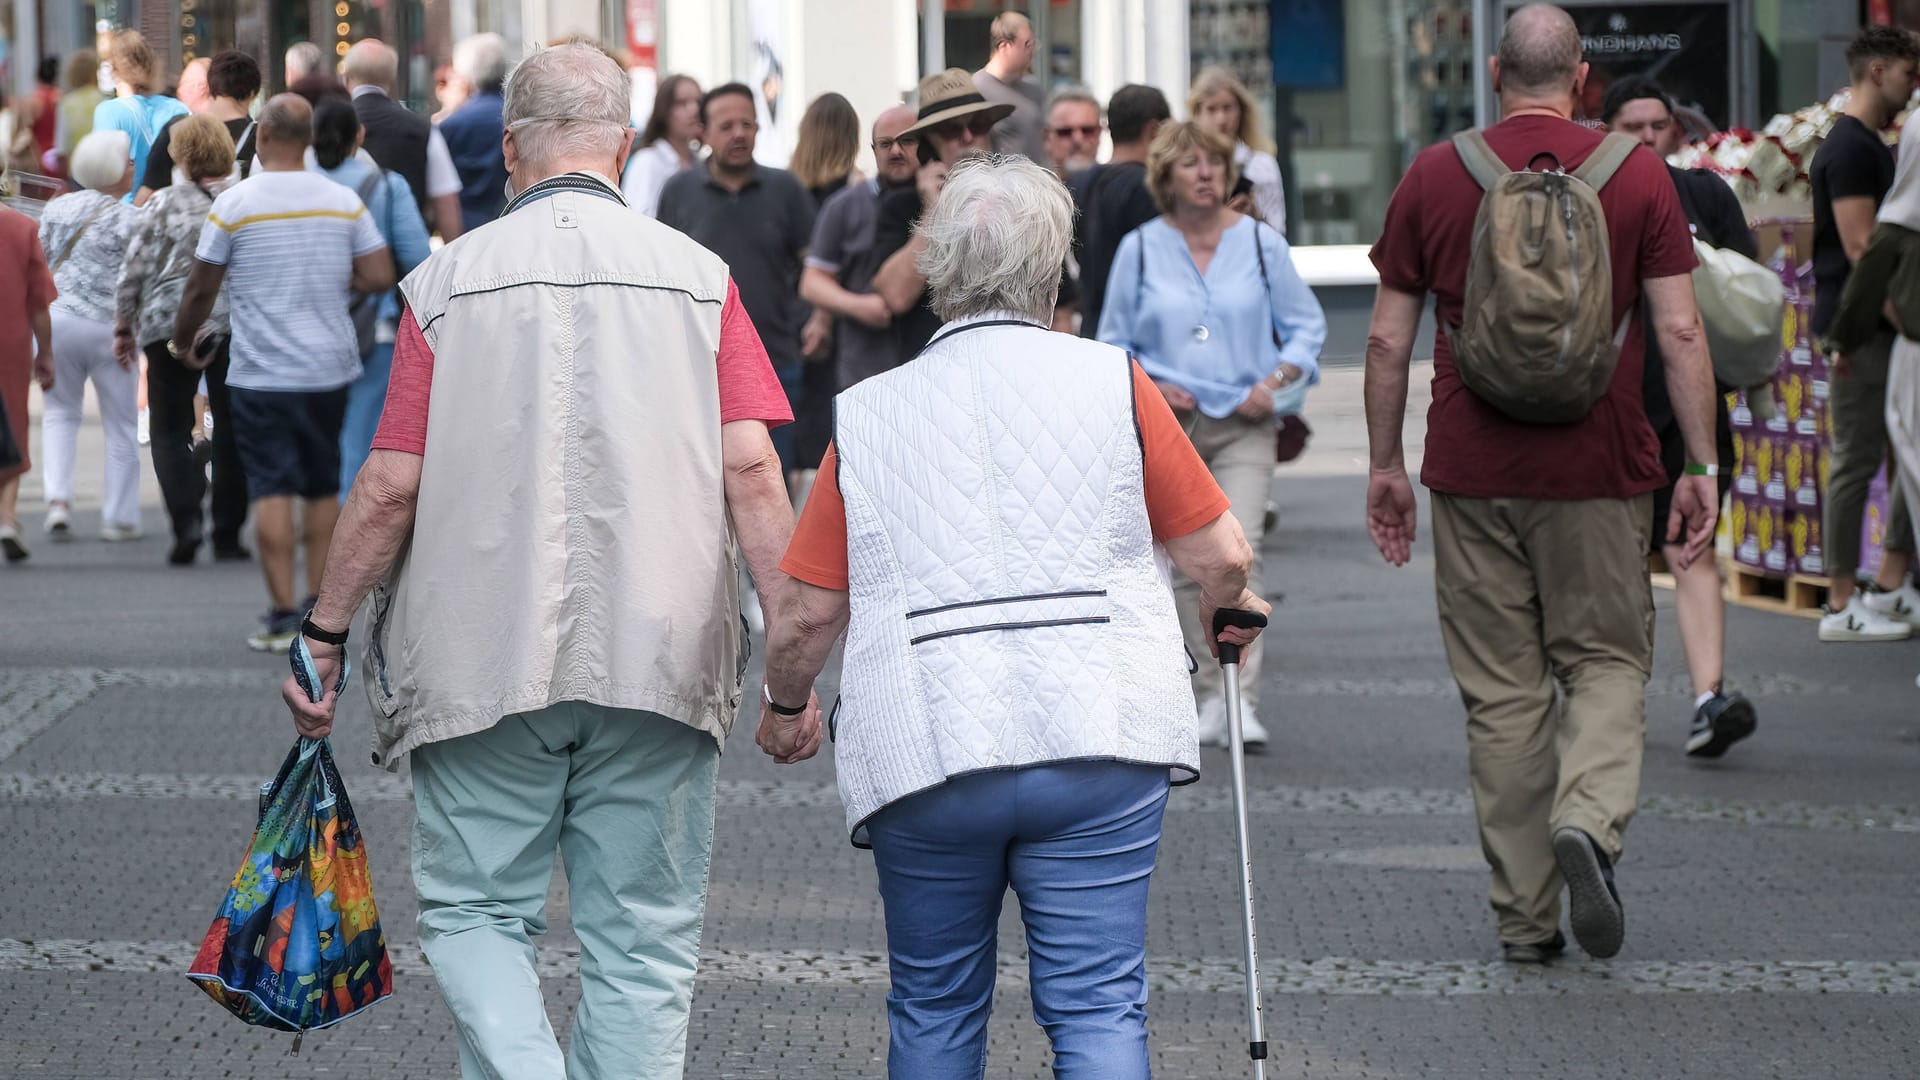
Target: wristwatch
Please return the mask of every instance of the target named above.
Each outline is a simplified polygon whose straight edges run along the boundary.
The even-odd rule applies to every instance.
[[[1688,462],[1684,468],[1685,475],[1694,476],[1717,477],[1721,471],[1718,464],[1711,465]]]
[[[802,714],[807,709],[805,705],[798,707],[790,707],[782,705],[775,701],[771,693],[771,686],[763,683],[763,699],[768,708],[777,715],[790,717]]]
[[[336,632],[324,630],[313,622],[310,611],[303,619],[300,629],[301,634],[309,639],[338,647],[344,646],[349,638],[350,628]]]

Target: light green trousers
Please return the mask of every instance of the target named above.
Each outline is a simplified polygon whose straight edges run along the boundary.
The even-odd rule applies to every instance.
[[[710,736],[655,714],[567,703],[506,718],[488,731],[418,748],[411,754],[416,816],[413,856],[420,942],[459,1030],[462,1080],[584,1080],[682,1077],[691,995],[703,922],[714,821],[718,746]],[[580,1005],[564,1058],[546,1014],[531,938],[546,931],[545,905],[556,846],[564,859],[573,925],[582,944]]]

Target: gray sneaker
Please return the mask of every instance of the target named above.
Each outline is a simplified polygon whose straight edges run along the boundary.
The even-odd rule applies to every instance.
[[[1619,952],[1624,940],[1624,913],[1613,879],[1613,870],[1609,859],[1586,832],[1577,828],[1565,827],[1553,831],[1552,843],[1556,861],[1567,886],[1570,904],[1570,923],[1574,938],[1590,956],[1600,959],[1611,958]]]

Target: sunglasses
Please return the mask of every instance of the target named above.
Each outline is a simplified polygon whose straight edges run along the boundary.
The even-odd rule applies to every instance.
[[[949,140],[958,138],[962,131],[969,131],[978,136],[986,136],[995,124],[984,112],[968,118],[948,120],[929,129],[930,133]]]
[[[1101,125],[1063,126],[1051,128],[1051,132],[1056,138],[1067,139],[1077,134],[1084,139],[1093,139],[1098,137],[1102,129]]]

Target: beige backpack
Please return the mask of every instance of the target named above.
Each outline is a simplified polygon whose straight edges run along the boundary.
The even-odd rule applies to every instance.
[[[1466,281],[1463,324],[1447,328],[1455,365],[1465,386],[1509,417],[1528,423],[1561,424],[1580,420],[1609,389],[1632,312],[1614,326],[1609,236],[1598,194],[1639,144],[1628,136],[1610,133],[1579,169],[1570,174],[1557,166],[1547,171],[1509,171],[1478,130],[1456,134],[1452,141],[1465,167],[1485,192],[1474,222]]]

